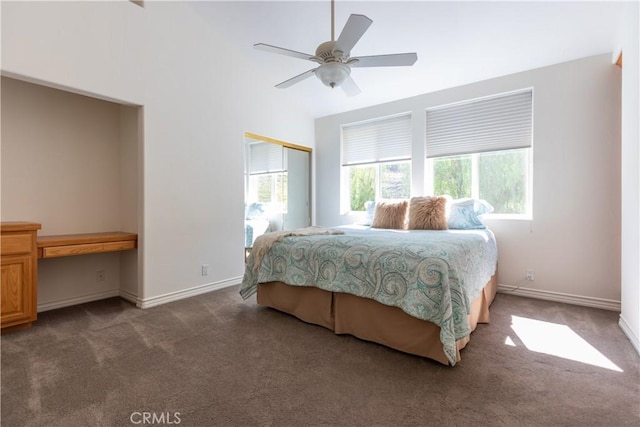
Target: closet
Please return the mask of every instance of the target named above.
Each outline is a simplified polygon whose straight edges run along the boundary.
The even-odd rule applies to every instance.
[[[311,148],[297,145],[254,134],[245,133],[245,249],[249,250],[258,236],[266,232],[296,229],[311,225],[310,196]]]

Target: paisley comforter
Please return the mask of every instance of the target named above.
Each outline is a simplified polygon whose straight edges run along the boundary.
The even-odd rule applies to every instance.
[[[262,258],[259,266],[254,267],[254,256],[248,257],[240,293],[246,299],[256,292],[258,283],[280,281],[295,286],[315,286],[328,291],[348,293],[361,297],[373,299],[383,304],[398,307],[411,316],[434,323],[441,328],[440,336],[445,353],[453,365],[456,359],[456,341],[469,335],[471,331],[467,316],[470,312],[470,305],[495,272],[497,260],[497,245],[493,234],[489,229],[436,231],[426,230],[385,230],[354,226],[336,227],[345,232],[341,235],[324,235],[290,236],[276,242]]]

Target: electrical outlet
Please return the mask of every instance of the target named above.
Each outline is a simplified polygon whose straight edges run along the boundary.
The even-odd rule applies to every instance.
[[[209,264],[204,264],[202,265],[201,266],[201,275],[204,276],[208,275]]]
[[[96,281],[100,282],[105,281],[105,277],[106,275],[104,270],[100,270],[96,271]]]
[[[535,274],[533,269],[527,269],[526,274],[526,280],[529,281],[534,281],[535,279]]]

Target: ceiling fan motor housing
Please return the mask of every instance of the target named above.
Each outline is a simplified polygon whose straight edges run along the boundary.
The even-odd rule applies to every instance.
[[[336,41],[328,41],[319,45],[315,52],[315,56],[320,59],[324,62],[342,62],[344,59],[344,53],[338,50],[335,50]]]

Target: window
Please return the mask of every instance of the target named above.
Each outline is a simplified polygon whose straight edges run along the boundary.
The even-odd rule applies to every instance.
[[[517,149],[437,158],[432,160],[434,190],[434,194],[448,194],[455,199],[473,197],[487,200],[495,209],[494,213],[507,214],[524,214],[528,213],[527,204],[527,196],[529,161],[529,149]]]
[[[279,209],[281,210],[286,208],[287,202],[287,172],[280,172],[282,173],[255,174],[250,175],[250,181],[249,185],[250,193],[250,200],[261,202],[271,203]]]
[[[532,115],[532,91],[528,90],[427,110],[427,144],[428,172],[432,179],[433,194],[448,194],[455,198],[471,197],[485,199],[494,206],[494,214],[531,215],[530,189],[531,185]]]
[[[365,202],[379,199],[392,199],[409,198],[410,194],[411,128],[411,114],[402,115],[342,126],[342,211],[365,211]]]

